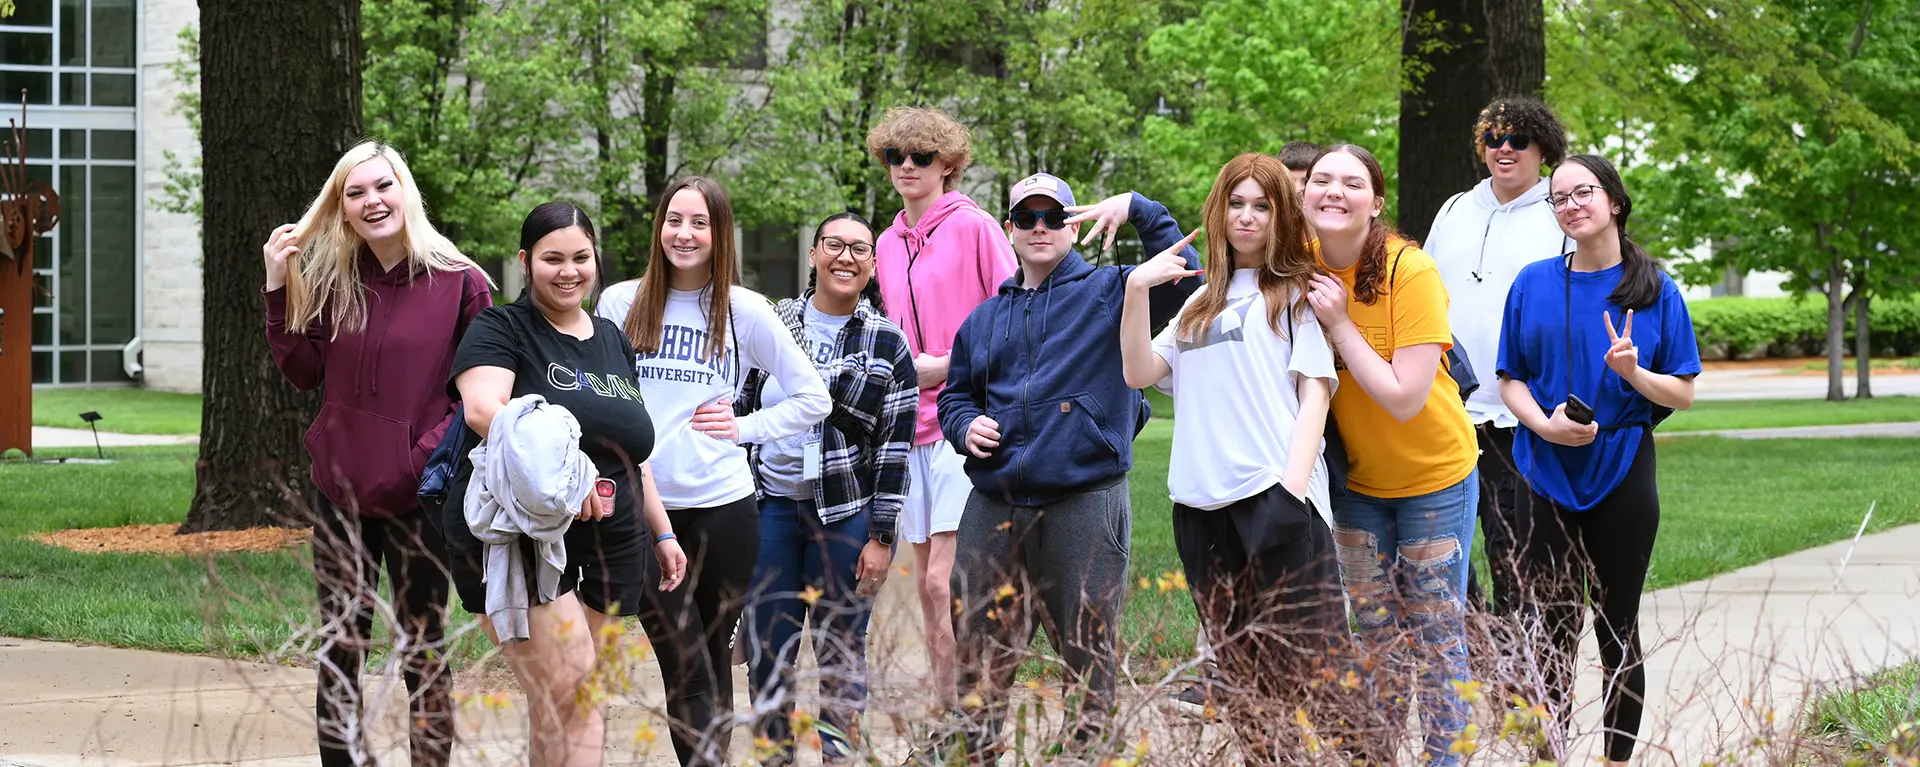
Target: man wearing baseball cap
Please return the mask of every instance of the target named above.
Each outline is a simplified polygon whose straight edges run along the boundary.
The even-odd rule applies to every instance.
[[[995,295],[972,311],[957,333],[938,407],[943,435],[963,454],[973,489],[961,518],[953,576],[959,695],[977,694],[985,704],[966,711],[966,745],[975,758],[988,759],[1005,749],[998,736],[1006,714],[1006,692],[1039,619],[1067,665],[1069,690],[1085,690],[1075,741],[1088,750],[1120,748],[1099,726],[1113,709],[1116,668],[1115,639],[1124,618],[1131,516],[1126,477],[1132,463],[1131,443],[1149,414],[1145,399],[1124,381],[1119,325],[1130,266],[1092,266],[1072,247],[1082,219],[1109,230],[1132,222],[1148,253],[1180,251],[1192,269],[1200,269],[1199,257],[1162,205],[1131,192],[1080,208],[1065,181],[1041,172],[1013,184],[1005,228],[1020,267]],[[1194,276],[1153,288],[1151,313],[1156,326],[1169,320],[1202,283]]]

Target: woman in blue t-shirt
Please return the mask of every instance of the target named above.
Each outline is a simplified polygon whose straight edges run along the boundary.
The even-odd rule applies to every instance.
[[[1652,426],[1670,410],[1690,408],[1700,364],[1690,317],[1678,287],[1626,233],[1632,202],[1613,164],[1596,155],[1576,155],[1553,172],[1548,201],[1563,231],[1577,245],[1570,255],[1532,263],[1521,270],[1506,300],[1498,359],[1502,398],[1524,427],[1515,443],[1514,460],[1532,487],[1531,512],[1516,523],[1515,538],[1523,545],[1523,580],[1529,599],[1522,616],[1542,623],[1552,643],[1543,662],[1546,692],[1559,724],[1553,744],[1562,748],[1585,596],[1599,607],[1596,632],[1607,679],[1604,701],[1607,761],[1622,765],[1633,755],[1646,685],[1636,619],[1660,516]]]

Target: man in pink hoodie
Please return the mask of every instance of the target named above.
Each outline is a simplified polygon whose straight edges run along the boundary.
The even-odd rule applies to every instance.
[[[949,353],[959,327],[976,306],[990,298],[1017,269],[1016,259],[998,221],[957,189],[962,174],[972,161],[968,129],[937,109],[897,107],[888,111],[867,136],[867,152],[887,167],[892,185],[902,198],[905,208],[877,241],[876,272],[889,319],[903,329],[913,351],[921,389],[907,501],[900,514],[901,535],[913,544],[930,662],[943,703],[954,699],[954,640],[950,578],[954,561],[956,532],[972,486],[964,470],[964,459],[943,439],[935,400],[945,385]]]

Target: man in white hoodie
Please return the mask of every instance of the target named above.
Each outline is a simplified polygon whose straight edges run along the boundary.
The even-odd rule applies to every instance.
[[[1476,425],[1481,483],[1479,512],[1494,589],[1493,611],[1503,616],[1517,615],[1522,599],[1518,573],[1520,549],[1512,533],[1518,505],[1528,502],[1527,487],[1511,459],[1517,420],[1501,399],[1495,371],[1502,317],[1508,292],[1523,265],[1560,255],[1571,250],[1548,204],[1549,178],[1542,173],[1563,161],[1567,145],[1563,126],[1548,106],[1529,96],[1508,96],[1495,99],[1481,112],[1473,130],[1473,146],[1491,176],[1448,200],[1433,223],[1425,246],[1442,276],[1450,298],[1449,318],[1457,343],[1463,347],[1482,386],[1469,397],[1465,408]],[[1476,577],[1470,575],[1470,603],[1481,610],[1487,609]]]

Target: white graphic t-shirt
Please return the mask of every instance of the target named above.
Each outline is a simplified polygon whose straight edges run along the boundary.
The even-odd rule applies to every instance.
[[[1228,304],[1198,338],[1176,339],[1180,319],[1177,315],[1153,341],[1154,352],[1168,363],[1172,372],[1155,386],[1175,399],[1173,458],[1167,475],[1172,501],[1199,509],[1214,509],[1257,495],[1282,481],[1300,409],[1298,383],[1305,378],[1325,378],[1331,387],[1337,384],[1333,353],[1311,311],[1302,309],[1281,321],[1281,332],[1291,331],[1291,340],[1276,333],[1269,324],[1267,303],[1257,284],[1257,269],[1236,269],[1231,276]],[[1331,528],[1331,512],[1324,458],[1316,458],[1307,496]],[[1203,291],[1190,298],[1181,315],[1190,308]]]

